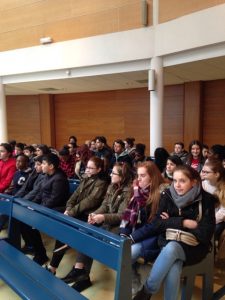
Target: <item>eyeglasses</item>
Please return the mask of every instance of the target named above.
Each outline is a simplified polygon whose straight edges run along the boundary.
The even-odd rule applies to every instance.
[[[88,167],[87,165],[86,169],[93,170],[98,168],[92,167]]]
[[[111,174],[112,175],[118,175],[119,176],[121,174],[117,173],[116,173],[112,171]]]
[[[211,171],[201,170],[202,175],[203,174],[208,174],[213,173],[215,172]]]

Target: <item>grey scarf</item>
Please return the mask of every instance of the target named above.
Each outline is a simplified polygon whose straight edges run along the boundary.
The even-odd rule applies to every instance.
[[[175,204],[178,208],[182,208],[194,202],[196,202],[202,200],[201,189],[201,185],[199,184],[194,185],[192,189],[190,190],[185,194],[181,196],[177,194],[177,193],[174,188],[174,187],[173,183],[170,187],[170,189],[171,195]]]

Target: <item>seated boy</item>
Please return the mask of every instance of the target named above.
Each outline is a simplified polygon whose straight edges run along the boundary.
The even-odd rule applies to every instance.
[[[33,201],[35,197],[39,197],[37,195],[40,193],[41,189],[40,189],[42,182],[43,178],[44,180],[44,175],[42,171],[42,162],[43,156],[39,156],[34,159],[35,164],[34,169],[30,174],[27,180],[21,188],[15,195],[16,197],[23,198],[27,200]]]
[[[45,175],[40,188],[40,192],[32,201],[44,206],[60,211],[64,211],[66,202],[69,197],[69,183],[65,174],[59,167],[59,159],[57,155],[51,153],[44,156],[42,160],[42,171]],[[41,265],[48,261],[48,258],[46,254],[46,250],[43,244],[40,233],[39,231],[25,224],[21,223],[21,232],[25,239],[33,248],[35,252],[34,261]]]
[[[29,158],[29,167],[32,169],[34,169],[35,161],[34,162],[35,154],[35,148],[31,145],[26,146],[24,147],[24,151],[23,151],[25,155]]]
[[[13,179],[9,187],[5,192],[5,193],[9,194],[14,195],[19,191],[28,178],[32,170],[31,169],[28,165],[29,164],[29,160],[28,157],[23,154],[21,154],[17,156],[16,161],[16,166],[17,170],[14,175],[13,178]]]

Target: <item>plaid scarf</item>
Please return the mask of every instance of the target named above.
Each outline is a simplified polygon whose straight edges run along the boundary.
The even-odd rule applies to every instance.
[[[142,208],[146,206],[146,203],[150,193],[150,188],[149,186],[144,189],[142,189],[139,187],[135,186],[134,189],[134,193],[132,198],[128,206],[125,210],[122,215],[122,220],[128,225],[134,226],[138,223],[141,223],[140,213],[141,208]]]

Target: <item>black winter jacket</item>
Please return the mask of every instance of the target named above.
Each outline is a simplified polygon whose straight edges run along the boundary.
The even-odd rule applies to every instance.
[[[200,244],[196,246],[190,246],[181,242],[179,242],[182,246],[184,250],[186,257],[186,264],[188,265],[197,263],[201,261],[207,254],[210,250],[211,242],[215,227],[215,198],[210,194],[202,190],[202,217],[198,224],[197,229],[189,229],[183,227],[183,219],[189,219],[196,220],[199,214],[199,203],[195,202],[187,206],[180,210],[176,206],[172,198],[169,190],[167,190],[162,193],[156,219],[155,219],[153,224],[147,224],[134,232],[131,236],[135,242],[139,242],[149,237],[149,236],[158,235],[159,236],[158,241],[160,247],[165,246],[167,242],[165,236],[167,228],[172,228],[181,230],[189,232],[195,235]],[[160,215],[162,212],[166,212],[170,215],[168,219],[161,219]]]
[[[62,170],[58,169],[54,174],[50,175],[46,174],[42,182],[40,195],[37,196],[39,197],[33,200],[33,201],[42,205],[46,207],[51,208],[62,207],[66,205],[66,201],[68,200],[69,196],[69,183],[66,175]]]

